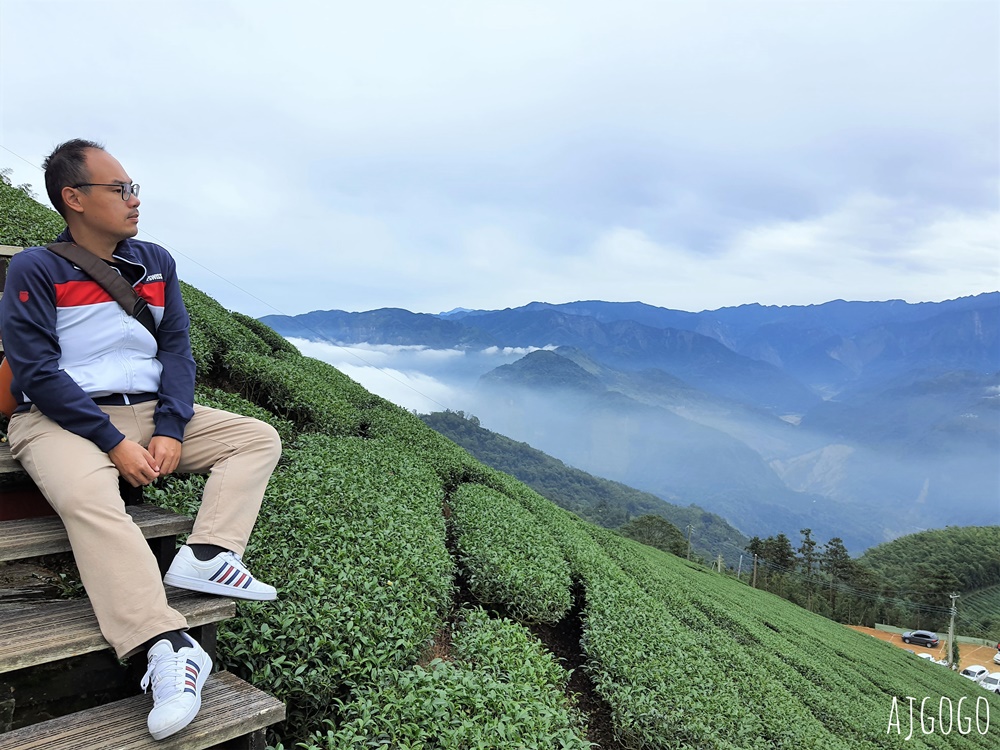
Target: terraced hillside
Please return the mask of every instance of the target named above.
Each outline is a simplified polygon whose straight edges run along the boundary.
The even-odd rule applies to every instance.
[[[258,321],[225,310],[199,290],[185,286],[199,376],[198,401],[262,417],[281,432],[285,447],[246,557],[252,568],[281,591],[277,603],[240,602],[238,616],[219,629],[219,648],[224,667],[286,701],[288,718],[270,738],[275,747],[326,750],[354,748],[582,748],[597,740],[603,748],[801,748],[861,750],[880,748],[996,748],[1000,739],[1000,700],[957,675],[726,577],[625,539],[562,510],[520,482],[479,462],[404,410],[370,393],[335,369],[305,357]],[[175,476],[149,493],[159,502],[179,510],[196,511],[201,478]],[[926,701],[924,734],[919,723],[910,739],[908,697]],[[946,730],[936,724],[941,705],[956,719]]]
[[[278,604],[241,604],[240,617],[219,636],[227,667],[288,701],[289,718],[273,739],[288,748],[301,741],[311,748],[424,747],[585,747],[589,736],[607,747],[772,748],[903,748],[907,725],[886,732],[893,718],[908,717],[907,695],[969,709],[981,697],[1000,718],[1000,701],[956,675],[728,578],[618,537],[561,509],[511,477],[485,466],[407,412],[368,392],[332,367],[298,355],[285,341],[248,317],[228,313],[199,291],[186,287],[201,382],[199,399],[265,417],[284,433],[286,450],[246,557],[283,592]],[[1000,726],[986,734],[915,735],[905,747],[995,748]],[[160,501],[179,509],[194,510],[199,480],[182,478],[164,483]]]

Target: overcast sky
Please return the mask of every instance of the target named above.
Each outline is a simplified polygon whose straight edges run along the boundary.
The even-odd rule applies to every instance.
[[[142,189],[140,236],[168,246],[183,277],[227,306],[252,315],[398,307],[424,312],[594,299],[641,302],[693,311],[747,303],[814,304],[833,299],[935,301],[1000,289],[1000,4],[995,0],[602,1],[396,2],[0,0],[0,167],[12,167],[14,183],[31,183],[46,205],[40,164],[53,145],[76,136],[103,141]]]

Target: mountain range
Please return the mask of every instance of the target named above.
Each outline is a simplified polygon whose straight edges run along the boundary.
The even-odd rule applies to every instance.
[[[721,515],[747,535],[814,529],[818,537],[840,536],[854,551],[927,528],[1000,522],[1000,292],[936,303],[834,301],[822,305],[775,307],[752,305],[693,313],[642,304],[595,301],[560,304],[534,303],[518,308],[492,311],[459,309],[436,316],[389,308],[361,313],[318,311],[298,316],[267,316],[261,320],[286,337],[347,344],[402,345],[474,351],[492,347],[538,348],[517,361],[481,374],[475,412],[490,429],[528,443],[572,465],[683,505],[693,503]]]

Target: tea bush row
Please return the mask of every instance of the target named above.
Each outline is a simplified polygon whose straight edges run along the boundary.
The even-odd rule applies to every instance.
[[[430,746],[441,750],[510,747],[582,750],[589,747],[582,718],[563,693],[568,675],[549,652],[521,626],[511,621],[492,619],[479,608],[466,611],[463,621],[453,633],[454,660],[434,660],[428,665],[387,672],[379,683],[359,690],[343,708],[344,722],[314,736],[307,746],[311,750],[426,748]]]
[[[305,358],[281,359],[246,351],[234,351],[224,355],[223,362],[228,379],[247,399],[298,425],[301,429],[345,436],[360,434],[361,414],[344,396],[339,382],[335,378],[318,379],[304,368]]]
[[[796,696],[839,735],[856,741],[881,742],[886,730],[882,720],[887,716],[892,696],[902,700],[907,695],[943,696],[956,703],[964,696],[974,699],[983,694],[972,683],[933,665],[925,664],[902,650],[870,637],[859,638],[843,627],[798,608],[770,607],[770,596],[723,576],[708,576],[687,580],[670,560],[649,552],[650,558],[658,561],[644,580],[661,591],[687,589],[693,608],[704,612],[713,625],[730,634],[746,630],[759,645],[754,658],[767,667],[766,672],[781,675],[787,684],[797,684]],[[972,746],[988,746],[979,735],[964,740]],[[941,745],[941,735],[925,738],[929,746]]]
[[[9,245],[17,247],[28,247],[52,243],[65,226],[61,217],[54,211],[41,205],[23,187],[12,185],[5,169],[0,174],[0,245]]]
[[[482,485],[462,484],[450,498],[451,519],[455,532],[455,541],[460,562],[464,569],[471,592],[480,602],[501,606],[513,616],[522,620],[554,623],[561,619],[572,606],[571,583],[568,565],[558,547],[535,517],[505,496]]]
[[[228,312],[205,294],[183,283],[182,292],[192,320],[191,340],[193,353],[201,382],[223,382],[250,402],[294,424],[301,430],[321,431],[329,434],[352,435],[365,433],[364,409],[395,411],[398,407],[370,393],[331,365],[299,355],[297,349],[259,321]]]
[[[218,372],[224,356],[231,351],[237,351],[261,354],[272,354],[273,350],[257,335],[242,324],[228,311],[206,294],[188,284],[181,282],[181,292],[191,320],[191,336],[192,350],[199,376],[202,380]]]
[[[933,735],[915,737],[908,743],[886,731],[892,696],[922,694],[949,697],[955,704],[963,694],[975,701],[979,693],[971,683],[929,669],[874,639],[863,639],[841,626],[797,608],[785,606],[770,595],[749,588],[726,577],[694,569],[670,555],[607,538],[601,544],[636,588],[616,603],[628,584],[618,581],[604,595],[602,583],[588,589],[586,644],[596,682],[616,711],[616,725],[626,741],[637,747],[671,747],[664,737],[682,737],[688,747],[814,747],[819,748],[988,747],[991,740],[974,733],[964,737]],[[656,706],[695,707],[712,721],[707,726],[681,708],[669,718],[657,713]],[[726,702],[753,708],[742,723],[725,709]],[[663,650],[663,642],[672,642],[673,650]],[[718,695],[728,693],[728,700],[718,701]],[[628,610],[646,610],[644,617]]]
[[[598,527],[566,521],[551,511],[549,533],[563,544],[575,576],[584,578],[586,595],[584,649],[589,659],[588,668],[600,693],[612,706],[616,731],[628,747],[740,747],[901,748],[901,739],[886,732],[892,696],[915,693],[950,697],[956,705],[961,696],[979,697],[971,683],[936,673],[875,639],[864,639],[838,625],[727,578],[627,540]],[[989,747],[989,738],[928,736],[920,740],[926,746]],[[734,712],[733,706],[753,707],[749,716]],[[521,492],[518,500],[532,502],[530,495]]]

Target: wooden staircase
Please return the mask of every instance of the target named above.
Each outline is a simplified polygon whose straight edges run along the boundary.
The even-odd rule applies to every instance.
[[[0,750],[202,750],[209,747],[230,750],[263,750],[265,728],[286,718],[284,704],[225,671],[210,675],[203,690],[202,710],[189,726],[167,739],[155,742],[147,731],[146,718],[152,707],[152,694],[142,694],[138,684],[146,668],[145,653],[120,662],[103,639],[88,599],[42,598],[37,591],[0,586]],[[32,558],[70,551],[63,526],[18,464],[11,459],[7,444],[0,445],[0,520],[0,552],[0,574]],[[187,617],[193,637],[216,659],[216,623],[236,614],[234,600],[166,587],[170,604]],[[176,535],[191,531],[193,519],[150,505],[137,505],[127,508],[155,552],[162,571],[166,569],[174,553]]]

